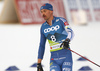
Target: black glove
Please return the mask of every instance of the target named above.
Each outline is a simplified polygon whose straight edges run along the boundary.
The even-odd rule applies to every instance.
[[[69,48],[69,44],[70,40],[68,37],[65,41],[64,40],[60,47],[64,47],[62,48],[65,49]]]
[[[41,63],[38,63],[37,66],[37,71],[43,71],[43,69]]]

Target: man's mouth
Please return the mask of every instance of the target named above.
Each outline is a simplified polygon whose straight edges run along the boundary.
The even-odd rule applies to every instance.
[[[43,19],[44,18],[47,16],[43,15]]]

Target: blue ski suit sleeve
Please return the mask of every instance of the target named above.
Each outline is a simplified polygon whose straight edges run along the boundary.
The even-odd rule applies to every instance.
[[[74,33],[67,21],[67,20],[61,17],[60,16],[60,21],[68,35],[67,38],[70,38],[68,39],[72,40],[74,36]]]
[[[38,54],[38,59],[43,59],[44,51],[45,53],[45,48],[46,38],[44,34],[42,32],[42,27],[40,30],[41,37],[40,35],[40,42]]]

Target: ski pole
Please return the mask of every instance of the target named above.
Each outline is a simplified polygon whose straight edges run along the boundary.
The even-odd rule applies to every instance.
[[[76,52],[68,48],[67,49],[76,54],[87,60],[97,66],[100,67],[100,65],[99,65],[92,61],[83,56]]]

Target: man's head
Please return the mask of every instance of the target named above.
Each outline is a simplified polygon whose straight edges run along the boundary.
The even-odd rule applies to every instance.
[[[53,6],[51,4],[47,3],[45,3],[45,4],[41,6],[40,10],[43,18],[46,20],[48,20],[52,15],[53,17]]]

